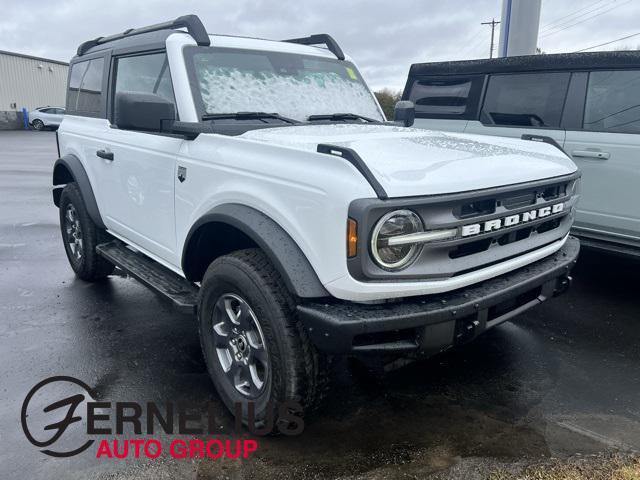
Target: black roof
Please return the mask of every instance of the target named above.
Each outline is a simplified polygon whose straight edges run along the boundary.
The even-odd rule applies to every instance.
[[[150,48],[163,48],[166,40],[172,33],[183,33],[186,35],[188,33],[170,29],[165,30],[157,31],[122,38],[105,43],[98,44],[87,49],[83,52],[82,56],[107,50],[118,50],[132,48],[143,50]],[[83,58],[77,55],[73,59]]]
[[[409,76],[430,75],[477,74],[518,72],[548,70],[583,69],[598,69],[617,68],[640,67],[640,51],[607,51],[605,52],[566,53],[504,57],[492,59],[483,59],[463,61],[456,61],[413,64],[410,69]]]
[[[190,36],[195,40],[198,45],[210,45],[209,37],[203,24],[197,16],[192,14],[179,17],[173,20],[139,28],[130,28],[121,33],[105,37],[100,37],[84,42],[78,47],[77,56],[82,56],[94,50],[96,51],[105,50],[97,48],[103,45],[109,44],[111,48],[120,48],[127,45],[138,46],[148,43],[145,39],[139,38],[151,34],[155,34],[159,32],[164,35],[164,41],[170,33],[179,29],[185,28]],[[136,38],[131,44],[126,43],[119,45],[115,43],[124,40],[130,40]]]
[[[105,37],[100,37],[84,42],[78,47],[77,54],[71,61],[76,61],[81,57],[101,52],[106,50],[123,52],[127,50],[141,51],[159,48],[163,48],[166,40],[172,33],[178,32],[190,35],[199,46],[210,46],[210,38],[201,20],[195,15],[184,15],[173,20],[139,28],[133,28],[120,33]],[[306,37],[283,40],[281,41],[306,45],[315,45],[324,44],[339,60],[344,60],[345,56],[336,41],[329,34],[316,34]],[[186,29],[185,33],[182,29]]]

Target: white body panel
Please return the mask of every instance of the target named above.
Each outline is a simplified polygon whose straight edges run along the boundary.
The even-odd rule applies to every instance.
[[[424,118],[415,118],[413,128],[421,128],[429,130],[463,133],[467,125],[467,120],[434,119]]]
[[[551,145],[535,142],[430,131],[387,125],[356,125],[350,124],[277,128],[251,131],[241,136],[262,142],[313,151],[322,143],[336,145],[354,149],[374,173],[390,197],[400,197],[443,194],[470,191],[525,182],[538,179],[555,177],[575,172],[576,167],[568,158]]]
[[[268,146],[236,137],[202,135],[193,142],[185,142],[179,164],[187,167],[188,181],[176,187],[176,229],[178,233],[178,248],[181,249],[190,227],[202,216],[216,206],[228,203],[242,204],[259,210],[279,224],[299,246],[313,267],[322,283],[328,283],[346,274],[346,260],[345,230],[349,203],[355,198],[375,197],[375,193],[354,167],[340,158],[281,147]]]
[[[375,193],[355,167],[340,158],[317,153],[305,145],[314,146],[324,141],[334,143],[335,138],[322,136],[310,143],[308,136],[294,132],[303,129],[313,136],[314,131],[325,135],[327,130],[351,130],[350,137],[371,135],[371,140],[379,145],[378,157],[372,156],[373,148],[366,155],[358,145],[357,149],[370,166],[377,165],[379,172],[386,164],[390,169],[397,163],[383,161],[384,145],[393,146],[393,136],[375,135],[368,126],[350,125],[291,127],[253,131],[237,137],[217,135],[200,135],[197,140],[184,142],[178,164],[188,169],[188,182],[176,184],[176,230],[178,238],[178,251],[182,250],[190,227],[201,217],[216,206],[228,203],[239,203],[261,211],[278,223],[300,247],[327,290],[337,298],[360,301],[437,293],[463,287],[512,270],[557,251],[565,241],[499,264],[445,281],[439,280],[412,282],[385,282],[365,283],[354,280],[348,272],[346,263],[345,226],[349,204],[355,199],[375,197]],[[391,171],[378,177],[385,187],[393,184],[382,182],[386,178],[407,179],[405,188],[399,179],[392,185],[396,193],[405,191],[409,195],[428,195],[504,185],[491,179],[491,168],[484,174],[482,157],[465,156],[462,160],[469,160],[453,178],[452,173],[438,172],[438,166],[429,170],[429,152],[421,155],[426,173],[417,174],[418,181],[400,171]],[[530,142],[532,148],[548,152],[544,154],[530,152],[532,159],[538,158],[537,169],[526,170],[509,168],[511,184],[576,172],[566,157],[555,154],[556,148],[547,145]],[[402,131],[414,134],[419,138],[441,135],[390,127],[380,127],[402,137]],[[516,159],[511,151],[506,161],[525,161],[527,158]],[[264,137],[285,139],[281,142],[269,141]],[[461,180],[462,169],[471,184]],[[535,172],[549,173],[544,177]],[[444,165],[456,162],[440,161]]]
[[[566,133],[564,129],[557,129],[551,128],[537,129],[515,126],[507,126],[485,125],[477,120],[473,120],[465,121],[457,121],[460,125],[464,125],[464,133],[515,138],[520,140],[523,134],[543,135],[551,138],[562,146],[564,143]],[[447,123],[438,127],[436,123],[433,128],[445,130],[449,130],[451,124]],[[454,119],[447,122],[456,122]]]
[[[131,131],[125,131],[109,128],[108,123],[103,120],[101,149],[111,151],[114,155],[115,161],[97,159],[95,168],[100,170],[101,185],[108,191],[108,198],[103,197],[104,210],[100,210],[107,227],[125,237],[131,239],[137,244],[172,263],[177,262],[175,226],[174,217],[174,180],[176,176],[176,159],[183,141],[182,139]]]
[[[315,152],[319,143],[328,143],[354,148],[367,164],[390,197],[402,197],[454,193],[520,183],[574,173],[576,166],[553,147],[546,144],[459,134],[446,134],[386,125],[310,125],[254,130],[238,136],[201,134],[194,140],[112,129],[107,120],[68,116],[60,128],[60,153],[76,155],[87,170],[102,217],[110,232],[171,269],[182,274],[180,261],[188,232],[200,218],[218,205],[233,203],[246,205],[262,212],[283,228],[302,250],[323,285],[335,297],[356,302],[442,292],[463,287],[512,270],[559,250],[564,240],[505,262],[447,280],[363,283],[352,278],[347,269],[345,232],[349,206],[353,200],[376,197],[374,190],[361,173],[345,159]],[[198,121],[182,56],[182,47],[194,43],[186,34],[174,34],[167,41],[167,52],[181,121]],[[211,39],[215,46],[275,50],[325,56],[333,55],[324,49],[280,42],[216,36]],[[97,157],[96,150],[110,150],[116,158],[111,162]],[[188,177],[184,183],[177,181],[177,167],[186,167]]]
[[[610,238],[620,243],[635,245],[640,245],[640,210],[638,188],[640,181],[640,135],[623,133],[587,131],[567,131],[564,149],[570,154],[583,173],[581,184],[582,193],[575,228],[577,232],[598,238]],[[587,156],[592,153],[603,155],[599,158]]]

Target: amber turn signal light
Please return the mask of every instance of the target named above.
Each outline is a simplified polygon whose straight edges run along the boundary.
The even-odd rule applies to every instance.
[[[348,258],[356,257],[357,253],[357,222],[349,217],[347,228],[347,248]]]

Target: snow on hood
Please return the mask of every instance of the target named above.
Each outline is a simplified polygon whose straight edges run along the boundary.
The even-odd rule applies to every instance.
[[[510,138],[440,132],[391,125],[369,124],[322,124],[253,130],[245,133],[240,138],[315,152],[319,143],[352,148],[368,165],[390,197],[397,197],[451,193],[495,187],[564,175],[575,172],[577,168],[570,159],[556,148],[547,144]]]

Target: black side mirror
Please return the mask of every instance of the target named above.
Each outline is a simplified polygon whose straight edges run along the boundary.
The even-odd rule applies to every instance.
[[[155,94],[126,92],[121,92],[116,94],[115,102],[114,121],[118,128],[126,130],[134,130],[158,132],[163,130],[163,124],[169,124],[174,121],[176,116],[175,107],[173,103]]]
[[[414,124],[415,116],[415,107],[413,102],[409,101],[400,101],[396,103],[394,110],[394,121],[397,122],[406,127],[410,127]]]

